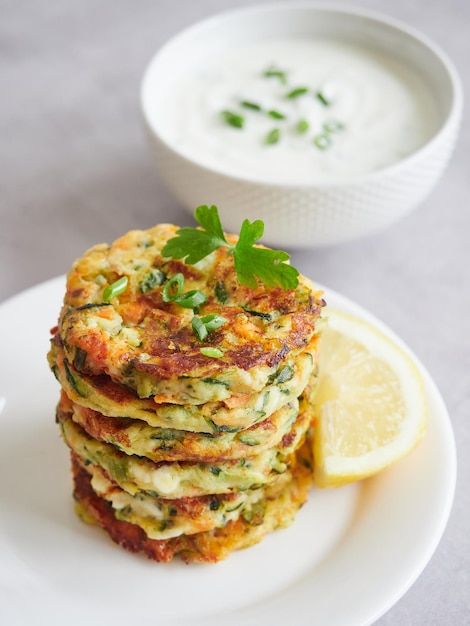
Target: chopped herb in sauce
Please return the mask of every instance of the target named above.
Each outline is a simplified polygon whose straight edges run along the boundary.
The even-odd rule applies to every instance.
[[[317,148],[321,150],[325,150],[329,148],[331,146],[332,142],[330,135],[325,133],[321,133],[323,134],[316,135],[313,140],[313,142]]]
[[[281,137],[281,134],[279,129],[278,128],[274,128],[267,134],[263,142],[267,145],[273,145],[278,143]]]
[[[326,107],[329,107],[331,103],[330,102],[324,95],[321,91],[317,91],[315,95],[318,100]]]
[[[328,133],[333,133],[338,132],[344,130],[344,124],[336,120],[331,120],[324,123],[323,126],[324,131]]]
[[[332,141],[328,134],[337,132],[344,129],[344,124],[338,121],[334,120],[323,123],[321,132],[313,136],[313,143],[319,150],[324,151],[332,145]],[[321,103],[323,107],[330,107],[331,103],[321,90],[316,91],[312,91],[306,86],[299,86],[289,90],[283,96],[289,100],[294,100],[311,92],[316,99]],[[266,114],[267,116],[280,121],[287,119],[287,114],[276,109],[263,108],[263,106],[257,102],[249,100],[239,100],[239,107]],[[245,124],[245,118],[241,114],[234,111],[225,110],[221,113],[227,124],[231,125],[237,128],[243,128]],[[283,85],[287,86],[288,82],[286,73],[275,66],[271,66],[261,74],[268,78],[274,77],[279,79]],[[263,142],[265,146],[272,146],[278,144],[282,138],[280,128],[274,128],[265,135]],[[303,135],[307,134],[310,129],[310,123],[305,119],[300,119],[293,128],[299,134]]]
[[[269,110],[268,113],[268,115],[274,119],[281,120],[282,120],[286,119],[286,115],[276,110]]]
[[[224,110],[221,114],[225,122],[232,127],[241,129],[244,125],[244,117],[240,115],[228,110]]]
[[[245,108],[255,111],[260,112],[262,111],[262,107],[258,104],[253,102],[244,100],[245,101],[240,101],[240,105]]]
[[[303,119],[302,119],[297,122],[296,127],[297,133],[298,131],[301,135],[302,134],[306,133],[309,129],[310,126],[307,120]]]
[[[307,87],[299,87],[290,91],[286,94],[286,98],[290,99],[294,99],[299,97],[308,93],[308,91],[309,91]]]
[[[287,84],[287,75],[285,71],[281,70],[275,66],[271,66],[266,70],[264,71],[263,76],[269,78],[274,78],[272,77],[279,79],[280,81],[283,85]]]

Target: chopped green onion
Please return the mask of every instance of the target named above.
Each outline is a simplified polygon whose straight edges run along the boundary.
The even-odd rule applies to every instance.
[[[309,124],[307,120],[303,119],[302,119],[297,122],[296,129],[298,132],[302,134],[306,133],[309,129]]]
[[[266,136],[264,142],[267,145],[272,145],[278,143],[280,139],[280,130],[277,128],[273,128]]]
[[[226,123],[233,127],[238,128],[243,128],[244,122],[244,118],[240,115],[227,110],[221,112],[221,114]]]
[[[325,150],[331,146],[332,141],[329,135],[327,134],[320,134],[315,136],[313,141],[317,148],[321,150]]]
[[[200,347],[200,352],[205,356],[215,358],[219,358],[223,357],[224,352],[217,348],[213,347],[202,347],[201,349]]]
[[[191,290],[175,298],[175,302],[181,307],[195,309],[207,302],[208,298],[202,291],[198,290]]]
[[[328,133],[332,133],[344,130],[344,124],[336,120],[332,120],[325,122],[323,125],[323,129]]]
[[[261,106],[256,103],[249,101],[240,101],[240,105],[248,109],[250,109],[256,111],[260,111],[262,110]]]
[[[210,332],[216,330],[225,324],[228,320],[222,316],[215,314],[210,314],[201,318],[201,319],[206,328]]]
[[[192,327],[194,332],[199,340],[203,341],[207,336],[209,332],[216,330],[225,324],[229,320],[217,314],[210,314],[201,318],[197,316],[194,316],[191,321]]]
[[[268,111],[268,113],[269,116],[275,119],[281,120],[286,118],[286,116],[282,113],[276,110],[272,110]]]
[[[207,337],[208,331],[201,318],[194,316],[191,321],[193,331],[199,340],[202,341]]]
[[[116,297],[120,295],[126,290],[128,283],[128,276],[124,276],[119,279],[110,285],[105,288],[103,292],[103,300],[108,303],[111,299]]]
[[[184,278],[183,274],[179,273],[171,278],[167,283],[164,288],[162,292],[162,298],[164,302],[172,302],[176,300],[181,294],[183,289],[184,282]]]
[[[285,85],[287,83],[287,79],[286,74],[284,71],[280,70],[274,66],[272,66],[266,70],[263,74],[264,77],[268,77],[268,78],[272,77],[279,78],[280,82]]]
[[[325,107],[329,107],[330,105],[330,101],[322,94],[323,93],[319,91],[315,93],[316,97]]]
[[[308,88],[304,87],[299,87],[294,89],[286,94],[286,98],[293,99],[305,94],[308,92]]]

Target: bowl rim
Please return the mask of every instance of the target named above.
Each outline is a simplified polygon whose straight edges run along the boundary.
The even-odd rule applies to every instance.
[[[164,42],[148,61],[140,83],[140,108],[147,127],[168,150],[184,161],[206,172],[227,180],[251,186],[280,189],[310,189],[319,188],[323,189],[362,185],[390,177],[409,167],[426,156],[450,130],[457,132],[464,104],[463,88],[460,76],[453,62],[444,50],[427,35],[420,30],[382,12],[341,4],[328,5],[323,2],[306,2],[301,0],[291,3],[283,2],[251,5],[215,13],[199,20],[180,30]],[[146,95],[154,64],[167,48],[174,45],[181,39],[187,37],[190,33],[209,26],[213,22],[230,19],[234,16],[300,10],[318,11],[364,18],[377,22],[379,26],[388,26],[404,33],[432,52],[447,74],[452,88],[449,112],[443,119],[437,131],[419,148],[404,158],[385,167],[358,175],[342,176],[336,180],[308,182],[304,181],[292,183],[271,181],[234,174],[206,165],[180,151],[162,137],[150,120]]]

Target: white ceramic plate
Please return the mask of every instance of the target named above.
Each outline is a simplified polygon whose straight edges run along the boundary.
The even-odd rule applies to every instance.
[[[231,555],[228,560],[216,565],[157,564],[116,547],[99,528],[84,525],[73,513],[68,453],[54,422],[54,408],[60,389],[47,367],[48,329],[55,324],[64,288],[64,278],[57,278],[24,292],[0,306],[1,350],[0,359],[0,397],[5,399],[0,419],[0,601],[2,622],[10,626],[32,624],[80,626],[87,624],[122,626],[132,623],[164,625],[222,624],[226,626],[312,624],[331,626],[355,626],[373,623],[404,594],[424,568],[438,544],[449,515],[454,492],[456,469],[455,447],[449,418],[438,390],[423,367],[429,410],[429,430],[423,442],[410,456],[376,478],[338,490],[313,492],[291,528],[273,533],[257,546]],[[326,288],[329,305],[362,316],[394,336],[378,321],[350,301]]]

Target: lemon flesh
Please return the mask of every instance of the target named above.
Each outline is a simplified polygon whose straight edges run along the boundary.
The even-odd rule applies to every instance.
[[[422,438],[426,427],[426,404],[421,374],[411,357],[388,337],[369,324],[355,317],[333,310],[326,310],[327,322],[322,335],[319,358],[319,386],[315,401],[317,420],[314,445],[315,479],[317,487],[337,487],[376,474],[410,452]]]

